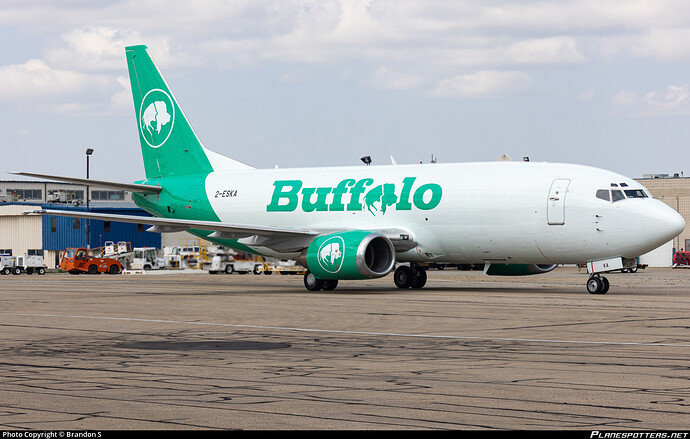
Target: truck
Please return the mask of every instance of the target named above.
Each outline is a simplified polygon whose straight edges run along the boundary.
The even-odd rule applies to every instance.
[[[158,257],[156,248],[150,247],[142,247],[140,248],[134,248],[132,252],[132,257],[130,265],[130,268],[136,270],[141,270],[164,269],[167,267],[164,259]]]
[[[243,274],[251,272],[255,274],[260,274],[263,270],[264,264],[261,262],[250,260],[238,260],[229,255],[221,255],[217,254],[212,257],[209,272],[211,274],[223,273],[228,274],[236,273]]]
[[[7,275],[11,273],[15,275],[18,275],[24,272],[29,275],[33,274],[35,272],[41,275],[45,274],[47,267],[44,265],[42,256],[16,256],[4,255],[0,257],[0,274]]]
[[[97,257],[91,256],[86,248],[67,248],[63,253],[60,265],[60,268],[72,274],[78,274],[82,273],[95,274],[102,273],[117,274],[122,271],[122,266],[119,260],[105,257]]]

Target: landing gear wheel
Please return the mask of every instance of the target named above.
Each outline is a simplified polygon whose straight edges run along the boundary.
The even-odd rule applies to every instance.
[[[412,280],[411,287],[415,289],[419,289],[423,288],[426,283],[427,279],[427,275],[426,270],[417,267],[414,271],[414,276]]]
[[[413,282],[414,277],[414,273],[411,267],[407,266],[400,266],[395,270],[394,275],[394,282],[397,287],[402,289],[411,287]]]
[[[606,277],[602,277],[601,280],[603,283],[604,284],[601,291],[600,290],[599,294],[605,294],[608,292],[609,288],[609,282],[607,278]]]
[[[323,290],[326,291],[330,291],[334,290],[337,286],[338,285],[338,281],[337,279],[335,280],[324,280],[323,283]]]
[[[309,271],[307,271],[304,276],[304,284],[308,291],[317,291],[321,290],[324,286],[324,281],[316,278],[314,274]]]
[[[587,289],[590,294],[606,294],[609,289],[609,281],[604,277],[592,277],[586,282]]]

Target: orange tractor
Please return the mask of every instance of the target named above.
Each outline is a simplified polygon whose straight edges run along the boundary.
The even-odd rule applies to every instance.
[[[82,273],[95,274],[102,273],[117,274],[122,271],[121,263],[117,260],[109,258],[94,257],[89,255],[86,248],[67,248],[64,252],[60,264],[60,268],[72,274],[78,274]]]

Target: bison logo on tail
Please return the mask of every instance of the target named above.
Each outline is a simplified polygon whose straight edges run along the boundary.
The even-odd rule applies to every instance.
[[[164,90],[156,89],[148,92],[142,101],[140,115],[140,130],[143,137],[147,144],[152,147],[157,148],[163,145],[170,135],[174,122],[174,106],[170,97]]]
[[[161,101],[155,101],[146,108],[142,117],[142,122],[143,126],[151,135],[155,125],[156,134],[160,134],[162,127],[170,122],[171,118],[170,114],[167,111],[167,106],[165,102]]]

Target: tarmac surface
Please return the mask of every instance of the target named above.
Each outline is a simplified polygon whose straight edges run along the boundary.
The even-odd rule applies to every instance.
[[[646,269],[634,274],[607,274],[612,286],[607,295],[590,295],[585,290],[586,274],[568,266],[544,275],[509,278],[483,276],[481,272],[452,270],[430,271],[427,286],[421,290],[398,290],[391,277],[368,281],[341,281],[335,292],[307,292],[300,276],[177,274],[0,276],[0,430],[137,430],[228,429],[275,430],[356,429],[563,430],[690,430],[690,270]]]

